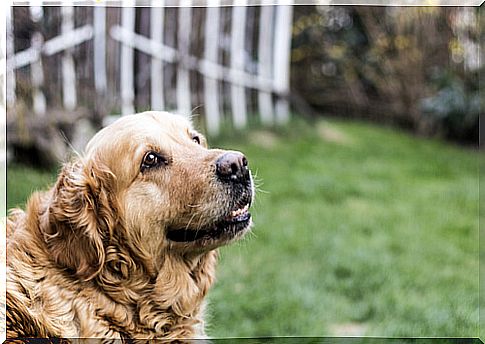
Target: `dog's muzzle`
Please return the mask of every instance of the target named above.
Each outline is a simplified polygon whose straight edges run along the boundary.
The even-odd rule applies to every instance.
[[[249,211],[253,197],[253,183],[247,159],[241,152],[230,151],[222,154],[215,162],[215,171],[217,178],[222,184],[225,190],[224,194],[231,195],[221,206],[229,207],[222,216],[211,225],[204,228],[173,228],[168,231],[167,238],[173,242],[185,243],[196,242],[203,246],[207,243],[220,242],[221,244],[240,237],[251,227],[251,215]]]

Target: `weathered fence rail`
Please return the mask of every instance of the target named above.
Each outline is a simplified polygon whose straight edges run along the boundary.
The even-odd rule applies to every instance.
[[[75,7],[73,2],[65,2],[63,7],[44,7],[32,3],[28,11],[21,7],[11,7],[7,17],[7,97],[8,119],[13,131],[22,129],[17,128],[19,118],[53,124],[52,111],[63,112],[65,122],[76,122],[80,117],[69,114],[82,111],[84,117],[97,119],[100,124],[105,116],[116,114],[126,114],[148,109],[176,111],[188,115],[195,107],[202,116],[208,134],[218,135],[223,122],[228,122],[237,128],[246,127],[249,116],[257,116],[262,123],[285,122],[288,118],[289,62],[292,16],[292,7],[284,5],[268,5],[247,8],[247,0],[234,0],[232,7],[218,7],[221,0],[209,0],[206,8],[191,7],[193,0],[183,0],[177,8],[163,6],[164,1],[152,1],[153,8],[134,7],[135,0],[123,0],[121,8],[96,6],[88,8]],[[28,108],[34,115],[20,114]],[[16,44],[18,40],[24,40],[21,49]],[[248,10],[255,18],[249,23]],[[31,37],[26,49],[25,36]],[[10,137],[13,141],[17,136],[13,133]]]

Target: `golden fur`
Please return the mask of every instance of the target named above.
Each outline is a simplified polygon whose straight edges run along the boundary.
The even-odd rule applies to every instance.
[[[147,112],[124,117],[99,132],[88,144],[85,154],[64,165],[55,185],[48,191],[31,195],[25,211],[16,209],[11,212],[7,225],[7,338],[46,337],[79,338],[156,338],[168,340],[204,337],[204,298],[214,281],[218,247],[240,237],[249,230],[250,220],[241,228],[230,227],[213,232],[203,230],[212,227],[241,203],[241,198],[251,199],[253,194],[252,179],[236,185],[217,179],[215,163],[226,151],[207,148],[204,138],[193,130],[190,123],[183,117],[162,112]],[[207,233],[192,241],[168,240],[167,233],[173,229],[186,236],[192,230]],[[160,153],[165,160],[155,168],[149,164],[154,156],[146,157],[149,151]]]

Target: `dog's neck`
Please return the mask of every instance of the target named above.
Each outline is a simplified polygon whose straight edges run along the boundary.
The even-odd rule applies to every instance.
[[[180,316],[192,316],[201,303],[214,281],[215,275],[215,269],[217,258],[217,251],[213,250],[196,256],[171,256],[170,259],[165,259],[159,272],[154,287],[154,295],[163,306],[170,307]]]
[[[133,265],[124,280],[120,281],[120,288],[114,288],[106,284],[105,280],[113,281],[113,275],[108,269],[104,269],[94,282],[100,285],[109,298],[121,305],[130,305],[137,315],[132,319],[148,330],[148,335],[158,337],[168,333],[172,335],[179,329],[185,332],[177,334],[181,337],[190,337],[194,335],[202,335],[204,299],[215,278],[215,270],[218,254],[216,249],[196,255],[188,255],[169,253],[163,255],[155,275],[147,273],[146,268],[155,264],[147,264]]]

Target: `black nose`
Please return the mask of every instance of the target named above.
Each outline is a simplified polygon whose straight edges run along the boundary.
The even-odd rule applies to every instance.
[[[220,179],[232,181],[237,182],[241,182],[249,180],[249,173],[248,162],[246,158],[242,153],[236,152],[228,152],[219,157],[216,163],[216,172]]]

